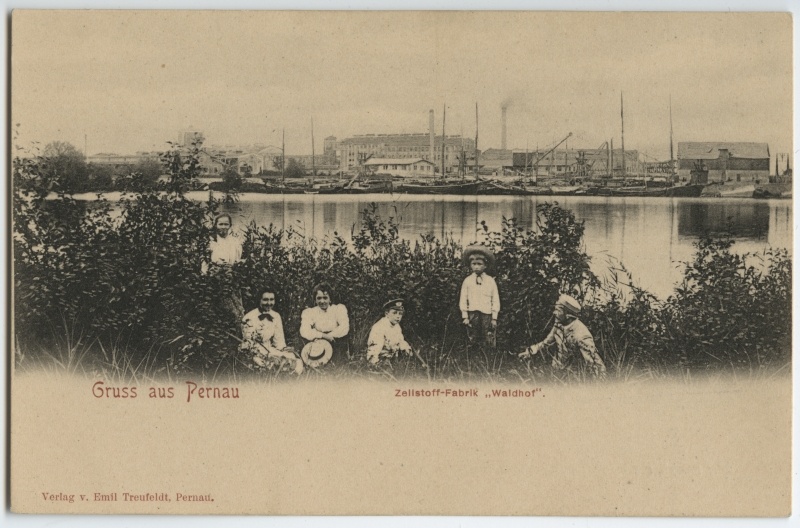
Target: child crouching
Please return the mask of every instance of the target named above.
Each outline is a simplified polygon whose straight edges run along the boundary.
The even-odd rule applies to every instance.
[[[582,358],[584,364],[596,376],[604,377],[606,373],[606,368],[596,349],[592,334],[579,318],[581,306],[577,300],[568,295],[561,295],[557,301],[553,313],[555,320],[553,327],[547,337],[542,341],[531,346],[519,355],[520,359],[530,357],[544,350],[549,350],[553,352],[552,367],[559,370],[571,370],[574,363]]]
[[[371,364],[375,364],[384,359],[392,359],[401,354],[412,355],[414,351],[404,338],[400,324],[405,311],[402,299],[394,299],[384,305],[384,316],[372,326],[368,339],[367,350],[367,359]]]

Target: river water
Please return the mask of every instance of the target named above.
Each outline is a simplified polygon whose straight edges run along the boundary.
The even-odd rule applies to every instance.
[[[693,243],[704,233],[722,233],[729,227],[737,241],[733,249],[739,252],[758,252],[770,247],[792,249],[792,202],[787,200],[627,197],[429,196],[397,194],[355,195],[284,195],[242,194],[238,203],[225,206],[240,228],[254,219],[260,225],[273,224],[281,229],[293,228],[320,239],[331,236],[335,232],[347,239],[360,219],[360,213],[375,202],[382,217],[392,216],[399,222],[399,236],[413,241],[425,232],[441,237],[449,236],[463,243],[475,242],[481,220],[492,230],[500,231],[503,217],[515,218],[521,226],[533,227],[536,203],[556,201],[585,223],[585,249],[592,258],[592,270],[599,275],[607,277],[609,269],[622,263],[631,273],[637,284],[662,298],[668,296],[682,277],[681,263],[692,259]],[[197,199],[207,199],[207,193],[198,193]]]

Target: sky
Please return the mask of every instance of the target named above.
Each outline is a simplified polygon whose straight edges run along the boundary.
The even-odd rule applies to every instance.
[[[280,146],[284,129],[287,154],[311,154],[313,119],[315,151],[320,153],[325,136],[344,138],[357,134],[428,132],[428,111],[434,109],[437,134],[441,134],[443,109],[446,104],[446,133],[475,137],[477,102],[479,149],[500,148],[501,105],[508,104],[508,147],[522,150],[548,147],[572,132],[568,147],[594,149],[613,138],[615,148],[621,143],[620,96],[624,98],[625,148],[642,151],[645,159],[669,159],[670,101],[676,150],[679,141],[748,141],[769,143],[771,155],[792,151],[792,28],[789,14],[661,13],[333,12],[28,12],[15,11],[12,17],[11,87],[13,124],[18,124],[16,144],[26,147],[36,142],[67,141],[90,154],[162,149],[189,126],[204,132],[208,144],[246,145],[256,143]]]

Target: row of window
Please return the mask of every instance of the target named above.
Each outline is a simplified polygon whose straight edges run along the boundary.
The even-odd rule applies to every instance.
[[[412,165],[414,166],[391,164],[393,165],[385,164],[382,166],[384,170],[417,170],[428,171],[432,168],[428,165]]]

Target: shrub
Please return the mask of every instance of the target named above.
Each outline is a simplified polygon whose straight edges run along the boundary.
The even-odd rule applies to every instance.
[[[665,342],[668,348],[681,351],[681,363],[694,368],[703,368],[725,366],[748,369],[789,359],[791,328],[791,261],[786,250],[769,250],[760,255],[750,254],[739,255],[730,250],[735,241],[729,237],[715,239],[704,237],[695,243],[696,249],[694,260],[685,264],[684,281],[668,301],[665,311],[671,322],[671,330]],[[755,265],[754,260],[760,261],[760,266]]]
[[[48,199],[55,177],[41,157],[14,159],[13,230],[16,342],[28,350],[43,350],[69,339],[71,350],[86,346],[82,361],[108,361],[107,350],[125,350],[127,364],[145,364],[155,373],[165,370],[213,373],[241,371],[238,321],[221,300],[222,292],[238,287],[246,310],[255,306],[264,285],[274,288],[290,344],[302,346],[297,334],[302,310],[311,304],[311,286],[324,280],[332,285],[334,302],[346,304],[351,318],[350,344],[357,359],[332,371],[359,374],[366,368],[363,355],[370,326],[383,315],[382,304],[393,296],[407,299],[404,334],[431,364],[425,373],[433,378],[490,377],[500,379],[534,377],[547,372],[546,366],[526,370],[510,355],[543,338],[549,330],[553,304],[560,293],[570,293],[584,303],[583,320],[593,333],[600,353],[612,371],[622,378],[643,371],[655,376],[673,369],[744,368],[750,370],[785,365],[790,356],[791,261],[786,250],[770,250],[756,256],[731,253],[732,238],[698,240],[695,259],[685,265],[685,279],[672,297],[662,301],[636,286],[623,267],[611,285],[598,283],[583,247],[583,226],[571,212],[553,203],[537,204],[534,229],[522,229],[514,219],[503,219],[501,232],[490,232],[484,223],[477,237],[497,254],[496,278],[501,298],[497,356],[468,357],[458,307],[459,288],[470,270],[461,261],[462,248],[456,242],[427,235],[413,241],[401,240],[395,217],[381,218],[375,205],[368,207],[347,241],[338,233],[325,240],[310,239],[301,232],[251,224],[244,231],[243,260],[225,274],[201,274],[201,262],[206,259],[212,219],[222,205],[211,199],[204,203],[188,200],[183,193],[197,184],[199,149],[165,151],[161,158],[169,180],[163,193],[144,189],[113,204],[101,199],[91,203],[75,201],[66,191]],[[405,362],[403,373],[421,374],[417,361]]]

